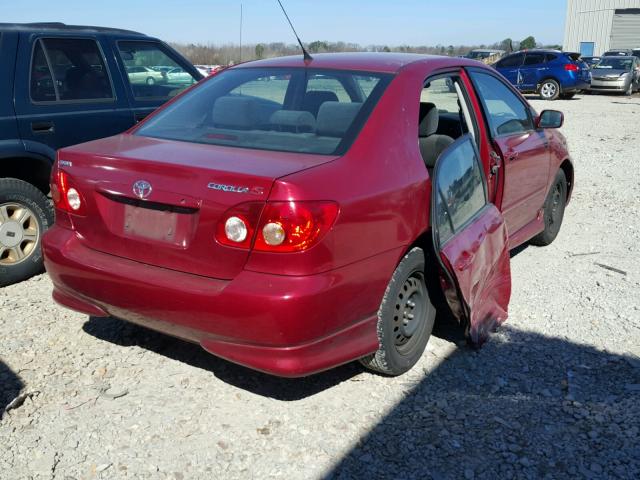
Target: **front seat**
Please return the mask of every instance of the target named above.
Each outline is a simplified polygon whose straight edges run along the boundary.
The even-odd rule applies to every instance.
[[[434,167],[438,157],[446,148],[454,142],[454,139],[446,135],[437,134],[439,119],[439,112],[434,103],[421,103],[419,117],[419,146],[422,157],[427,169],[431,170]]]

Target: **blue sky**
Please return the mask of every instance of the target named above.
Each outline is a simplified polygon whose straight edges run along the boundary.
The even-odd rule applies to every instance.
[[[303,41],[321,40],[355,42],[364,45],[374,44],[447,45],[492,43],[508,37],[519,40],[531,34],[544,43],[562,43],[566,2],[557,0],[540,0],[525,2],[504,0],[282,0]],[[244,16],[243,41],[247,43],[278,41],[293,42],[293,37],[275,0],[191,0],[177,1],[147,0],[66,0],[54,2],[50,0],[26,0],[20,1],[0,0],[0,22],[61,21],[67,23],[113,26],[141,31],[168,41],[203,43],[238,43],[240,4],[242,3]]]

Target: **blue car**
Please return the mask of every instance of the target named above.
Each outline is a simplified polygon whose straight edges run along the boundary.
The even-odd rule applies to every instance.
[[[581,59],[579,53],[571,53],[554,50],[545,50],[537,49],[517,52],[504,57],[493,66],[523,93],[538,93],[543,100],[554,100],[558,98],[571,99],[578,91],[589,89],[591,78],[588,65]]]

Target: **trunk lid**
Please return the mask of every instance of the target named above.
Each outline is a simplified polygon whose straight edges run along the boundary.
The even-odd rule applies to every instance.
[[[169,269],[222,279],[233,279],[245,265],[249,251],[222,246],[215,239],[216,226],[227,210],[236,205],[247,202],[266,202],[274,179],[333,160],[335,156],[315,155],[234,148],[157,139],[125,134],[60,150],[59,157],[63,162],[60,168],[67,172],[73,184],[80,192],[87,208],[87,216],[73,216],[73,225],[84,245],[98,251]]]

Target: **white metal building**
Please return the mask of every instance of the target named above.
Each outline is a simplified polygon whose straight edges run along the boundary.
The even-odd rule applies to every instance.
[[[609,49],[627,49],[640,48],[640,0],[567,0],[567,13],[563,46],[565,51],[576,51],[585,56],[600,55]]]

